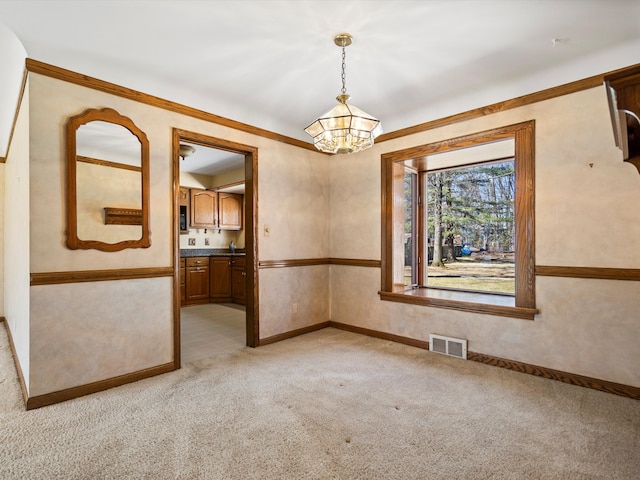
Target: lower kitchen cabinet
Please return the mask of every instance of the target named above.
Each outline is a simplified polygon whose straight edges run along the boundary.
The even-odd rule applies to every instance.
[[[211,256],[209,257],[188,257],[180,259],[180,277],[181,305],[201,304],[210,302],[215,303],[229,302],[246,305],[246,257]]]
[[[232,290],[231,277],[232,261],[231,257],[223,257],[211,256],[210,261],[210,302],[232,302]]]
[[[191,257],[186,259],[185,275],[186,293],[185,304],[209,303],[209,288],[210,284],[209,265],[209,257]]]
[[[233,303],[237,303],[242,305],[246,305],[246,258],[240,257],[234,257],[232,260],[232,297]]]

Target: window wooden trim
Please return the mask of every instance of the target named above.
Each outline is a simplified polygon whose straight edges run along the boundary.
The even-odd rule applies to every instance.
[[[381,158],[382,176],[382,245],[381,260],[382,272],[380,296],[382,300],[401,302],[504,316],[532,319],[537,311],[535,305],[535,124],[534,120],[525,122],[384,154]],[[482,144],[510,138],[515,140],[515,162],[516,188],[515,208],[516,222],[515,243],[516,247],[515,294],[513,305],[497,305],[493,302],[484,301],[478,303],[473,293],[463,292],[455,299],[443,299],[440,295],[430,294],[429,288],[414,289],[408,288],[401,282],[395,281],[394,272],[398,266],[398,249],[394,247],[394,222],[398,220],[394,215],[394,179],[403,172],[406,166],[411,166],[424,171],[424,158],[428,155]]]

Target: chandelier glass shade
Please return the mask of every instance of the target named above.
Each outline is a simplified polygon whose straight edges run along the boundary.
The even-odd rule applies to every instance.
[[[342,93],[336,97],[337,105],[305,128],[305,132],[309,134],[313,139],[314,146],[321,151],[334,154],[342,154],[359,152],[373,146],[375,138],[382,133],[382,127],[379,120],[356,107],[347,103],[350,97],[346,92],[345,83],[345,48],[352,43],[352,36],[346,33],[337,35],[334,39],[335,44],[342,47]]]

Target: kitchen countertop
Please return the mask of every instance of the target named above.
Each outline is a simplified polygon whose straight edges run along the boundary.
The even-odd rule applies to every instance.
[[[210,256],[224,256],[245,257],[247,252],[243,249],[236,249],[233,253],[228,249],[214,249],[180,249],[180,257],[186,258],[187,257]]]

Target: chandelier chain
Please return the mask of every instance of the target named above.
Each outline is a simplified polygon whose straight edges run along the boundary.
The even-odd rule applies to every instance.
[[[345,71],[346,67],[346,57],[345,46],[343,46],[342,49],[342,71],[341,75],[342,85],[341,93],[346,95],[346,75]]]

